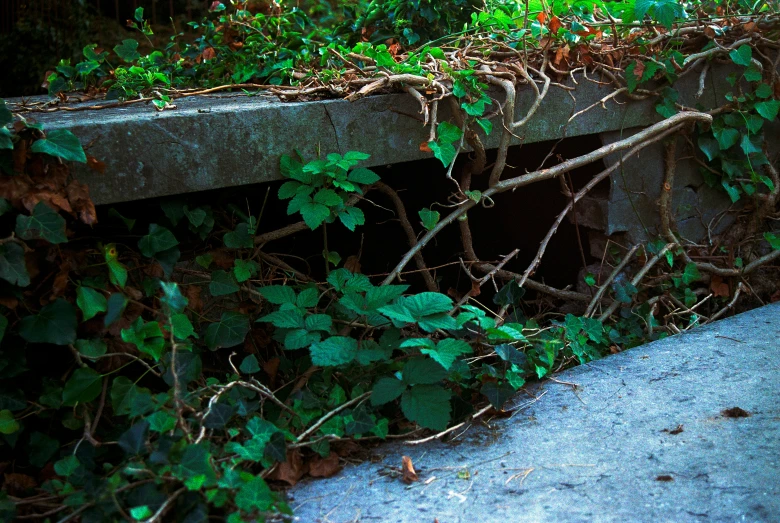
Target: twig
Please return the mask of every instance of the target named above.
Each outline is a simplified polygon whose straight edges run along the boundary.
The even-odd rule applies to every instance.
[[[736,289],[733,297],[726,306],[717,312],[708,319],[703,324],[711,323],[719,318],[734,307],[741,293],[745,288],[743,283],[739,282]]]
[[[584,314],[585,317],[591,317],[597,305],[600,303],[601,299],[611,283],[626,266],[631,260],[638,249],[639,249],[640,245],[634,245],[599,288],[586,310]]]
[[[328,420],[343,410],[369,397],[373,393],[369,391],[341,405],[335,409],[325,414],[315,423],[305,431],[298,436],[295,443],[300,443],[307,437],[315,432]]]
[[[669,250],[677,245],[676,243],[668,243],[651,259],[644,266],[634,277],[631,282],[634,287],[638,286],[641,281],[647,273],[666,253]],[[603,322],[616,311],[620,304],[619,300],[615,300],[599,318],[599,321]]]

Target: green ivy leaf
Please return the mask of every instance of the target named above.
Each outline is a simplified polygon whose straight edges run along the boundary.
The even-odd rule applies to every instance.
[[[122,416],[128,415],[132,417],[143,416],[151,412],[155,409],[155,404],[150,390],[146,388],[138,386],[131,380],[124,376],[119,376],[113,380],[110,395],[112,408],[115,415]]]
[[[232,272],[218,270],[211,273],[212,280],[209,285],[209,291],[211,295],[215,297],[229,295],[238,292],[240,288]]]
[[[16,219],[16,232],[19,237],[26,240],[39,239],[44,239],[53,244],[66,243],[67,239],[65,232],[65,221],[57,212],[41,201],[34,208],[31,216],[18,215]]]
[[[333,336],[323,341],[311,345],[310,350],[313,365],[322,366],[335,366],[347,364],[353,361],[357,353],[357,340],[347,337],[337,336]]]
[[[156,254],[171,249],[179,244],[178,241],[170,230],[157,224],[150,224],[149,229],[149,234],[141,238],[138,243],[139,249],[144,256],[151,258]]]
[[[4,410],[0,410],[0,433],[8,435],[12,434],[20,429],[20,425],[15,419],[11,411],[7,409],[2,409]]]
[[[445,429],[450,420],[451,406],[450,402],[451,392],[438,385],[416,385],[402,394],[401,403],[402,410],[407,419],[416,423],[424,428],[440,431]]]
[[[737,65],[746,67],[751,64],[752,56],[752,50],[750,46],[745,43],[738,48],[730,51],[729,56],[733,62]]]
[[[107,311],[104,320],[104,324],[107,328],[121,317],[128,303],[127,299],[121,292],[117,292],[110,295],[107,301]]]
[[[118,256],[115,244],[112,243],[105,246],[104,250],[104,254],[108,269],[109,269],[109,279],[111,283],[124,289],[127,281],[127,270],[124,265],[118,261]]]
[[[769,121],[771,121],[777,118],[778,112],[780,109],[780,100],[776,100],[772,99],[756,103],[755,108],[759,115]]]
[[[256,511],[265,512],[270,510],[273,506],[275,498],[272,492],[264,480],[261,477],[257,476],[242,484],[234,498],[237,507],[244,512],[251,513]]]
[[[195,334],[194,329],[187,315],[182,313],[181,313],[170,316],[170,321],[173,328],[174,337],[180,340],[184,340],[192,335],[197,338],[197,334]]]
[[[260,367],[257,359],[255,355],[251,354],[244,358],[242,362],[239,367],[239,370],[243,373],[248,374],[252,374],[260,371]]]
[[[686,266],[682,275],[682,280],[685,285],[688,285],[700,279],[701,275],[695,263],[688,263]]]
[[[235,230],[227,233],[224,235],[223,240],[226,247],[234,249],[249,248],[253,247],[253,238],[249,231],[249,225],[243,222],[238,224]]]
[[[84,151],[79,140],[73,133],[68,130],[62,129],[58,129],[50,131],[46,134],[46,138],[35,141],[30,148],[33,153],[38,153],[47,154],[54,157],[60,158],[65,161],[73,161],[82,163],[86,163],[87,159]]]
[[[235,346],[243,342],[247,334],[250,330],[249,318],[245,315],[234,311],[227,311],[223,313],[219,322],[212,323],[207,329],[205,339],[208,348],[213,351],[219,348],[227,348]]]
[[[86,403],[95,399],[101,394],[103,376],[91,368],[77,368],[64,386],[62,399],[65,406],[73,406],[77,403]]]
[[[7,106],[4,100],[0,98],[0,127],[4,127],[9,124],[13,122],[13,115]]]
[[[424,208],[417,213],[422,221],[423,226],[429,231],[433,229],[438,223],[440,219],[440,212]]]
[[[168,282],[160,281],[160,286],[163,291],[163,296],[160,300],[168,309],[171,314],[179,313],[184,310],[188,303],[188,299],[182,295],[180,288],[175,282]]]
[[[42,308],[38,314],[25,317],[20,321],[19,333],[21,337],[30,343],[49,343],[57,345],[66,345],[74,343],[76,339],[77,318],[74,307],[62,298]]]
[[[88,287],[79,286],[77,290],[77,304],[83,314],[83,320],[86,321],[92,318],[99,313],[106,312],[107,308],[107,301],[104,295],[96,290]]]
[[[96,359],[107,353],[107,344],[101,339],[80,339],[75,341],[75,345],[80,354],[89,359]]]
[[[39,468],[43,468],[57,452],[60,447],[59,441],[43,433],[35,431],[31,434],[28,441],[28,459],[31,465]]]
[[[769,232],[764,233],[764,237],[770,245],[773,250],[780,250],[780,235]]]
[[[77,470],[80,465],[80,463],[77,457],[73,455],[70,455],[58,461],[54,465],[54,470],[58,475],[66,478],[72,475]]]
[[[148,505],[142,505],[140,506],[132,507],[129,511],[130,515],[134,520],[139,521],[144,521],[151,518],[154,514]]]
[[[145,322],[140,316],[130,326],[129,328],[121,330],[121,337],[123,341],[134,344],[140,352],[147,354],[153,358],[155,362],[159,361],[162,355],[165,341],[159,325],[156,321]]]
[[[27,287],[30,283],[30,277],[26,267],[23,247],[17,243],[13,242],[8,242],[0,246],[0,277],[12,284],[21,287]]]
[[[495,409],[501,410],[506,401],[515,393],[515,389],[507,383],[485,382],[481,388],[481,393],[486,396],[488,400]]]
[[[130,63],[138,59],[141,55],[137,51],[139,44],[138,42],[132,39],[125,39],[121,44],[114,47],[113,49],[118,56],[124,61]]]

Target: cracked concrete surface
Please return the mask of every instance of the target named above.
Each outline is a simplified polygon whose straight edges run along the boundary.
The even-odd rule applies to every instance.
[[[502,522],[780,522],[780,302],[676,336],[621,353],[556,375],[557,382],[547,381],[516,397],[513,417],[488,421],[487,426],[475,427],[451,443],[434,442],[416,447],[392,442],[377,449],[378,462],[348,467],[332,479],[303,482],[290,491],[298,522],[388,522],[431,523]],[[421,481],[406,486],[396,475],[403,454],[411,457]],[[749,413],[749,417],[725,417],[723,410],[738,407]]]

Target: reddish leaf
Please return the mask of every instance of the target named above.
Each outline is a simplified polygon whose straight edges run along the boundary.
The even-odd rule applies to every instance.
[[[716,297],[726,297],[730,296],[730,289],[728,283],[724,282],[722,277],[717,275],[712,275],[711,282],[710,286],[713,293]]]
[[[551,32],[553,35],[557,35],[558,31],[563,25],[558,17],[554,15],[550,20],[548,27]]]
[[[407,456],[402,456],[402,480],[406,483],[411,483],[420,480],[413,466],[411,458]]]
[[[100,174],[104,174],[106,168],[106,164],[93,156],[87,154],[87,165],[92,169],[100,173]]]
[[[421,142],[419,146],[419,150],[422,152],[431,153],[433,152],[429,146],[429,142],[427,141],[423,141],[425,142]]]
[[[545,22],[547,18],[547,16],[545,12],[541,12],[537,15],[536,19],[539,23],[543,25]]]
[[[82,184],[74,179],[66,188],[68,198],[74,210],[78,215],[79,219],[84,223],[88,225],[94,225],[97,221],[96,210],[89,194],[89,189],[86,184]]]
[[[637,79],[641,79],[643,75],[645,70],[645,66],[644,62],[638,61],[639,60],[635,61],[635,67],[633,71],[633,74]]]
[[[348,270],[354,274],[360,273],[361,269],[361,265],[358,257],[354,255],[350,255],[344,263],[343,267]]]
[[[216,57],[216,53],[214,49],[210,47],[208,47],[202,52],[201,57],[203,61],[208,61],[215,58]]]

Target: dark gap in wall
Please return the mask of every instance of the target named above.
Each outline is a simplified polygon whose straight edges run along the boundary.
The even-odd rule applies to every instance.
[[[492,209],[475,208],[468,214],[476,252],[485,261],[498,260],[517,247],[521,253],[505,267],[510,270],[521,273],[532,260],[550,226],[568,202],[557,178],[525,186],[517,191],[498,195]],[[352,233],[338,222],[327,226],[329,249],[338,252],[344,262],[350,256],[360,256],[361,272],[381,281],[383,274],[390,272],[409,248],[408,240],[397,219],[392,201],[379,191],[371,191],[360,205],[366,215],[366,224]],[[437,202],[445,203],[456,186],[444,178],[444,169],[437,159],[429,159],[374,168],[383,181],[398,191],[406,206],[406,212],[416,232],[423,236],[418,211],[431,206],[445,217],[450,210],[433,204]],[[230,214],[231,204],[245,213],[260,215],[265,195],[269,192],[258,230],[261,234],[300,220],[299,215],[286,216],[287,201],[280,201],[276,195],[281,182],[274,182],[175,196],[191,206],[210,205],[215,211]],[[542,166],[548,167],[591,151],[602,145],[597,135],[568,138],[560,142],[542,142],[510,149],[505,179],[538,169],[553,146],[555,151]],[[568,218],[563,221],[548,247],[541,266],[534,277],[558,287],[575,284],[582,264],[575,227]],[[453,289],[464,293],[471,285],[457,262],[463,253],[458,225],[453,225],[444,229],[422,252],[429,268],[447,265],[435,271],[443,293]],[[280,257],[296,268],[320,280],[325,278],[323,252],[323,229],[304,231],[293,236],[268,243],[264,250]],[[214,231],[219,231],[207,245],[193,237],[192,241],[184,240],[186,225],[172,228],[161,211],[158,199],[114,205],[124,216],[140,218],[134,234],[146,234],[149,223],[158,223],[173,229],[182,242],[182,260],[222,246],[221,237],[231,227],[219,218]],[[604,167],[601,161],[571,172],[571,179],[576,188],[580,188]],[[403,277],[413,290],[424,290],[422,277],[416,272]],[[579,227],[587,263],[595,261],[588,253],[588,229]],[[473,179],[472,189],[486,190],[487,174]],[[455,168],[455,174],[467,159],[464,153]],[[413,260],[405,270],[417,270]],[[495,152],[489,151],[488,163],[494,160]],[[101,208],[101,216],[105,218],[108,208]],[[135,241],[129,241],[128,245],[135,249]]]

